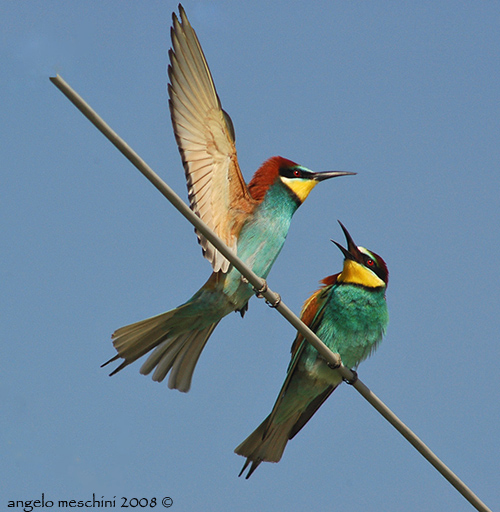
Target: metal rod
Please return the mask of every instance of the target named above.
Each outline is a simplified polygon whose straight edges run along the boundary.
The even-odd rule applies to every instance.
[[[266,281],[258,276],[228,248],[225,244],[182,200],[147,164],[113,129],[58,75],[49,79],[89,120],[111,142],[171,203],[199,232],[217,248],[248,281],[257,290],[262,290],[260,294],[282,314],[314,347],[331,366],[338,366],[337,370],[345,380],[353,380],[355,376],[348,368],[342,365],[339,355],[332,352],[281,300],[280,296],[267,287]],[[454,473],[381,401],[367,386],[358,379],[352,385],[370,404],[442,474],[450,483],[456,489],[480,512],[492,512],[455,473]]]

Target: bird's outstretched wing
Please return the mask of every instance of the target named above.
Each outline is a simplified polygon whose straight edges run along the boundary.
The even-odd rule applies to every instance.
[[[191,208],[229,247],[236,251],[237,236],[245,219],[255,208],[256,202],[251,196],[241,173],[237,159],[233,126],[230,118],[223,110],[212,79],[211,74],[196,34],[189,22],[183,8],[179,5],[180,21],[174,13],[171,32],[172,48],[169,53],[170,61],[168,72],[170,82],[168,86],[170,111],[175,134],[185,171]],[[215,272],[228,270],[230,263],[213,245],[197,232],[198,237],[205,257],[210,261]]]

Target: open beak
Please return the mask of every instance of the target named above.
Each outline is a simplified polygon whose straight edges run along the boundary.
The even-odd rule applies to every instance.
[[[346,238],[347,244],[347,250],[337,242],[333,240],[332,241],[341,251],[346,259],[349,259],[355,261],[362,261],[362,254],[354,242],[351,236],[343,224],[339,221],[338,221],[343,231]]]

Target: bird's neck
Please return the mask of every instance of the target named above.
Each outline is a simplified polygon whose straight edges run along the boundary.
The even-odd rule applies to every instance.
[[[271,185],[258,208],[261,211],[271,215],[277,215],[284,219],[287,218],[291,219],[291,218],[300,205],[301,203],[300,199],[296,196],[290,188],[285,185],[279,178],[272,186]]]

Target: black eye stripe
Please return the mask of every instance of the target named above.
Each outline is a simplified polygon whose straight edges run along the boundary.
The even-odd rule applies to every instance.
[[[387,284],[388,282],[388,276],[389,278],[387,267],[383,259],[378,255],[373,253],[366,250],[366,252],[361,250],[357,261],[375,274],[383,281]]]
[[[364,264],[369,267],[377,267],[376,262],[374,259],[367,255],[362,256],[364,260]]]
[[[280,177],[281,176],[285,178],[302,178],[304,177],[306,173],[301,169],[296,167],[281,167],[279,170]]]

